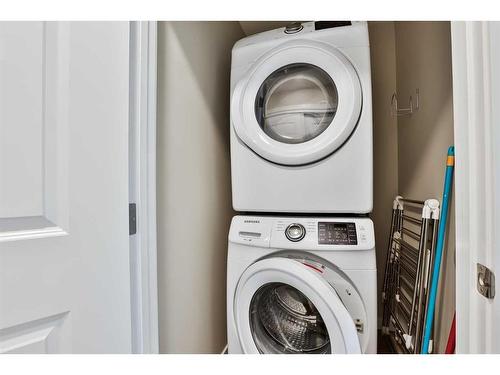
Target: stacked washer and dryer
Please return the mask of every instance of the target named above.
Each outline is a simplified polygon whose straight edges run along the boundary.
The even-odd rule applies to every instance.
[[[251,36],[238,41],[232,50],[231,93],[231,159],[233,208],[242,213],[232,219],[229,237],[227,281],[228,353],[376,353],[377,330],[376,265],[373,223],[367,216],[372,209],[373,196],[371,80],[367,22],[307,22]]]

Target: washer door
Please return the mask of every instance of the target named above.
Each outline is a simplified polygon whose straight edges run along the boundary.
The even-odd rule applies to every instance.
[[[235,321],[241,345],[244,353],[298,353],[307,354],[348,353],[361,353],[359,338],[352,318],[333,288],[314,270],[300,262],[289,258],[269,258],[254,263],[244,272],[239,281],[234,300]]]
[[[347,140],[354,130],[360,116],[362,103],[362,93],[359,78],[353,66],[341,52],[327,44],[313,41],[295,40],[283,44],[272,50],[257,61],[244,78],[239,81],[235,87],[231,101],[231,117],[236,134],[249,147],[260,156],[275,163],[287,165],[300,165],[315,162],[334,152]]]

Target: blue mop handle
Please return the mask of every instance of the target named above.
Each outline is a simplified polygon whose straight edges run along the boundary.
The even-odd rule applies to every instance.
[[[445,179],[441,210],[436,248],[436,253],[432,275],[432,279],[430,291],[430,295],[428,308],[425,325],[425,329],[423,341],[422,354],[428,354],[429,348],[430,337],[433,325],[435,308],[441,262],[443,251],[446,227],[448,212],[449,197],[451,190],[454,165],[454,148],[452,145],[448,150],[447,158]]]

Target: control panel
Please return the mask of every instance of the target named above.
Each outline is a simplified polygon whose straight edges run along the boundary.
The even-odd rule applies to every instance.
[[[355,217],[335,218],[322,217],[316,218],[309,217],[237,216],[233,219],[229,236],[230,242],[259,247],[282,249],[324,250],[342,251],[349,250],[372,250],[375,246],[375,241],[372,221],[368,218]]]
[[[337,245],[357,245],[358,243],[357,239],[356,226],[354,222],[318,222],[318,244]]]

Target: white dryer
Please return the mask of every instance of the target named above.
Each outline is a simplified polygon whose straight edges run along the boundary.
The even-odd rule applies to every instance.
[[[370,59],[367,22],[308,22],[247,37],[237,42],[232,52],[231,87],[231,159],[233,206],[236,211],[279,212],[354,213],[369,213],[372,209],[372,113]]]
[[[375,246],[372,220],[365,218],[335,218],[235,216],[232,221],[229,238],[227,293],[228,353],[300,353],[304,354],[355,353],[376,353],[377,332],[376,279]]]

